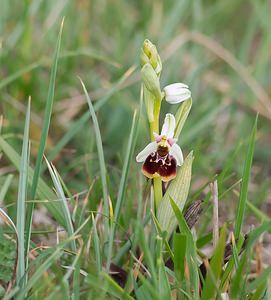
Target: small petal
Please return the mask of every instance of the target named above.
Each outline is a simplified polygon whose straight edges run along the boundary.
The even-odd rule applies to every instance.
[[[146,159],[151,153],[156,151],[157,147],[157,143],[156,142],[152,142],[148,144],[136,157],[136,161],[139,162],[144,162]]]
[[[170,146],[173,146],[177,141],[177,139],[175,138],[168,138],[167,140]]]
[[[154,134],[155,139],[156,143],[159,143],[162,139],[162,135]]]
[[[166,115],[163,126],[162,127],[161,135],[164,136],[166,136],[168,138],[173,138],[174,134],[175,126],[176,122],[175,121],[175,117],[171,114],[166,114]]]
[[[165,96],[165,100],[171,104],[174,104],[182,102],[191,98],[191,91],[190,91],[188,86],[182,83],[176,83],[168,85],[164,88]]]
[[[182,151],[178,144],[175,143],[170,149],[169,154],[173,156],[176,160],[177,161],[177,165],[180,166],[183,164],[183,156]]]

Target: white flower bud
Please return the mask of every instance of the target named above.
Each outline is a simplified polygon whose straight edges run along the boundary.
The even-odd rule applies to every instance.
[[[171,104],[174,104],[182,102],[191,98],[191,91],[190,91],[188,86],[182,83],[176,83],[168,85],[164,88],[165,98],[166,101]]]

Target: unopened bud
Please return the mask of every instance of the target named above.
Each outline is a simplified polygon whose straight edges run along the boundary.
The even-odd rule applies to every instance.
[[[160,84],[159,79],[157,75],[150,64],[148,63],[144,65],[141,71],[143,81],[146,87],[155,97],[155,99],[161,99],[161,95]]]

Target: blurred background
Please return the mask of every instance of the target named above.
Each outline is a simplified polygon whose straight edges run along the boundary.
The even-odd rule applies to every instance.
[[[208,183],[214,179],[215,175],[224,172],[219,182],[219,190],[222,212],[224,202],[229,222],[234,219],[235,207],[248,141],[257,112],[259,116],[256,146],[249,194],[250,208],[255,211],[250,217],[253,223],[262,217],[271,216],[271,147],[271,98],[270,50],[271,36],[270,13],[271,1],[225,0],[216,1],[184,0],[175,1],[147,0],[93,0],[67,1],[39,0],[27,1],[1,0],[0,17],[0,112],[3,117],[2,136],[20,152],[27,99],[32,97],[31,134],[31,163],[34,164],[40,135],[49,82],[50,68],[61,20],[65,16],[61,47],[61,54],[57,74],[54,106],[46,152],[48,158],[53,162],[72,193],[79,193],[87,190],[93,180],[98,178],[99,169],[93,128],[87,110],[86,102],[78,77],[83,79],[94,102],[102,134],[110,184],[110,192],[114,202],[134,110],[139,108],[140,89],[139,56],[142,43],[146,37],[156,44],[163,61],[162,86],[175,82],[184,82],[189,85],[193,96],[193,106],[179,141],[185,155],[194,150],[194,161],[191,194],[191,200],[208,195]],[[8,174],[14,174],[12,187],[4,201],[5,205],[14,203],[17,193],[18,173],[6,157],[2,156],[0,162],[0,186]],[[143,108],[135,151],[140,150],[149,141],[148,128]],[[126,206],[133,207],[136,184],[129,184]],[[133,162],[131,167],[130,182],[138,180],[140,166]],[[163,112],[175,112],[176,107],[163,104]],[[100,197],[100,183],[98,179],[94,191]],[[130,209],[127,214],[123,218],[129,220]]]

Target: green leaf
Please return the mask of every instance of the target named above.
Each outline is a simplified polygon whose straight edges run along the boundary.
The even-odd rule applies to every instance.
[[[187,239],[185,234],[178,233],[174,233],[173,238],[173,242],[174,262],[174,271],[178,280],[179,280],[180,283],[184,278],[185,266],[185,260],[187,244]]]
[[[161,299],[171,299],[171,292],[170,285],[168,279],[168,277],[166,273],[165,266],[163,261],[162,260],[159,266],[158,277],[159,290],[159,294],[161,297]]]
[[[165,247],[169,254],[173,261],[174,258],[174,255],[170,247],[168,240],[166,238],[166,232],[162,232],[161,227],[158,221],[153,212],[154,211],[151,211],[151,215],[156,228],[156,230],[161,237],[163,238],[163,242],[165,245]]]
[[[127,294],[127,292],[121,287],[107,274],[103,272],[100,273],[100,278],[91,274],[88,275],[89,283],[93,288],[99,288],[104,291],[119,299],[128,300],[133,300],[134,298]]]
[[[101,256],[100,241],[99,236],[97,230],[97,224],[98,216],[99,216],[98,214],[94,220],[94,218],[93,212],[92,214],[92,226],[93,234],[94,246],[94,250],[96,261],[97,270],[99,273],[102,269],[102,260]]]
[[[243,274],[245,266],[246,266],[247,260],[248,259],[246,255],[243,255],[240,261],[240,262],[236,268],[236,271],[234,276],[230,281],[230,295],[232,299],[237,299],[238,294],[239,296],[240,290],[241,288],[244,283],[245,279]]]
[[[180,210],[182,210],[186,202],[190,186],[191,176],[193,157],[193,152],[191,152],[186,158],[183,164],[179,169],[176,177],[170,184],[158,208],[157,217],[159,223],[161,227],[162,231],[168,231],[168,239],[177,225],[177,221],[174,216],[174,212],[170,204],[170,198],[172,198]]]
[[[222,270],[222,266],[224,258],[225,243],[226,239],[226,226],[223,226],[222,230],[220,232],[220,237],[214,254],[212,258],[208,269],[207,272],[206,278],[203,285],[203,289],[202,293],[201,300],[205,300],[214,299],[215,294],[218,289],[220,278],[220,277]]]
[[[187,118],[192,106],[192,98],[191,98],[188,100],[183,102],[182,104],[179,108],[175,115],[176,124],[174,137],[178,139],[179,136],[181,132]]]
[[[49,257],[45,259],[42,263],[36,266],[35,271],[31,276],[31,277],[28,281],[24,287],[18,290],[18,296],[17,294],[18,299],[22,298],[37,284],[40,279],[44,274],[51,266],[54,262],[60,258],[64,251],[65,246],[69,244],[72,240],[76,239],[78,234],[85,226],[85,225],[89,222],[90,218],[87,218],[83,224],[75,231],[73,235],[69,237],[64,241],[56,246],[55,249],[49,249],[50,251],[53,250],[53,251]],[[40,255],[36,260],[40,258],[42,256]],[[74,258],[77,260],[78,258],[79,257]],[[35,264],[35,261],[32,263]]]
[[[6,178],[5,182],[4,183],[1,188],[0,193],[0,206],[2,206],[4,199],[11,183],[14,176],[13,174],[9,174]]]
[[[65,226],[65,222],[63,213],[60,204],[55,198],[55,194],[41,178],[39,178],[37,189],[37,193],[40,199],[48,199],[48,201],[43,203],[44,204],[50,213],[56,220],[60,225]],[[18,170],[20,170],[20,161],[21,159],[18,153],[0,136],[0,147],[8,158],[13,164],[16,168]],[[28,166],[28,184],[31,184],[33,178],[34,172],[32,168]]]
[[[125,197],[127,181],[130,168],[131,159],[134,152],[138,122],[139,118],[139,113],[138,115],[136,110],[133,117],[132,126],[130,132],[126,154],[121,177],[118,193],[116,205],[114,211],[114,216],[112,228],[109,239],[108,253],[107,266],[107,270],[109,270],[111,259],[113,243],[117,224],[119,223],[121,208],[123,205],[124,197]]]
[[[104,231],[105,239],[106,243],[108,241],[109,225],[109,203],[108,192],[106,176],[107,173],[106,168],[104,155],[102,141],[100,130],[98,122],[93,105],[89,97],[88,93],[84,84],[82,80],[79,78],[89,107],[89,111],[93,121],[96,138],[96,142],[98,154],[100,169],[102,185],[103,192],[104,214],[105,218],[103,218],[104,222]]]
[[[52,163],[48,163],[50,162],[45,158],[48,169],[54,184],[58,199],[62,200],[61,201],[62,210],[64,215],[65,221],[65,228],[67,228],[67,232],[69,237],[73,235],[74,231],[73,227],[72,220],[67,202],[59,177],[57,170],[55,168]],[[76,251],[76,245],[74,240],[72,240],[71,243],[72,247],[71,247],[73,251]]]
[[[19,185],[18,189],[17,212],[17,219],[16,224],[18,235],[18,264],[16,272],[16,277],[17,285],[22,286],[24,285],[23,282],[20,282],[24,275],[25,271],[25,224],[26,214],[25,209],[26,211],[27,189],[27,177],[29,154],[29,137],[30,115],[30,98],[29,100],[27,108],[25,124],[23,140],[22,152],[20,166]]]
[[[258,287],[255,292],[251,298],[251,300],[255,300],[264,299],[264,294],[267,288],[267,283],[266,281],[262,281],[264,282],[260,285]],[[266,299],[268,299],[267,297]]]
[[[190,279],[191,291],[194,293],[196,300],[198,295],[199,278],[197,261],[196,246],[194,241],[193,236],[189,228],[181,211],[177,205],[171,197],[170,198],[170,203],[175,215],[176,219],[177,219],[180,231],[182,233],[186,236],[186,259],[188,267]]]
[[[241,232],[242,225],[243,223],[246,205],[247,205],[248,191],[249,182],[251,170],[254,151],[257,126],[258,115],[257,115],[252,131],[246,156],[243,174],[242,183],[239,201],[237,211],[236,221],[234,233],[235,238],[238,239]]]
[[[30,199],[35,199],[36,193],[38,186],[39,178],[41,173],[42,161],[46,144],[50,123],[54,98],[55,87],[56,75],[60,49],[62,32],[63,28],[64,20],[63,18],[60,28],[56,45],[55,50],[54,57],[51,70],[50,79],[47,97],[44,118],[41,135],[35,167],[33,176],[32,180],[32,184],[30,192]],[[31,228],[32,224],[33,212],[35,204],[33,201],[28,207],[28,212],[26,224],[26,252],[28,253],[30,243],[31,235]],[[27,262],[26,267],[28,264],[28,258],[26,262]]]

